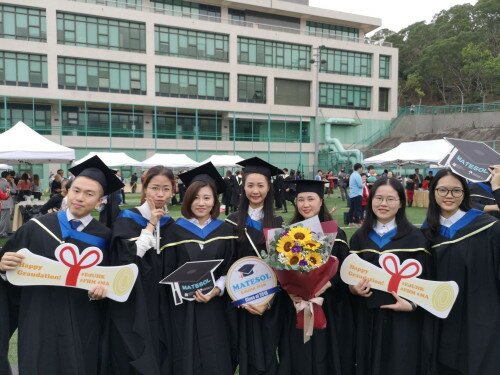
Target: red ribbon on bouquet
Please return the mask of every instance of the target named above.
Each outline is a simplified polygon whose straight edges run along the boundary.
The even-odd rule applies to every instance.
[[[65,285],[70,286],[76,286],[79,274],[82,269],[90,268],[100,263],[103,257],[102,253],[98,248],[92,247],[85,249],[82,254],[78,254],[78,248],[72,244],[66,244],[66,245],[57,249],[55,255],[58,260],[65,265],[70,268],[66,278]]]
[[[422,271],[422,268],[420,263],[414,260],[410,260],[404,261],[402,265],[399,262],[399,258],[392,254],[384,254],[380,259],[380,263],[382,267],[385,271],[391,275],[391,278],[388,285],[388,291],[397,293],[398,289],[401,279],[410,278],[420,275]]]

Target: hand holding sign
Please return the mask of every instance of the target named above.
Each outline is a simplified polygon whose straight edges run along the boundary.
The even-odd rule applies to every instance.
[[[119,302],[123,302],[127,300],[136,280],[139,271],[135,264],[113,267],[103,267],[97,266],[102,260],[103,256],[101,250],[96,247],[89,247],[80,254],[75,244],[63,243],[55,249],[55,256],[58,261],[34,254],[27,249],[22,249],[16,252],[24,257],[18,266],[7,271],[6,275],[9,282],[19,286],[36,285],[59,286],[73,287],[91,291],[93,296],[96,291],[96,286],[102,285],[107,287],[107,297]],[[102,293],[97,292],[100,296]]]
[[[458,294],[458,286],[454,281],[442,282],[419,279],[416,277],[422,273],[422,266],[417,260],[411,259],[406,260],[401,264],[399,258],[394,254],[384,254],[380,257],[379,262],[382,268],[380,268],[368,262],[363,260],[357,254],[351,254],[344,260],[340,271],[342,280],[349,285],[357,285],[359,281],[365,279],[369,280],[371,288],[386,292],[395,292],[399,296],[411,301],[415,303],[431,313],[441,318],[446,318],[451,310]]]

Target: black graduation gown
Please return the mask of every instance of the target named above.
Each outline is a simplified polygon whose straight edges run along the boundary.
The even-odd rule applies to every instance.
[[[379,291],[373,289],[373,295],[367,298],[354,296],[355,304],[356,328],[356,373],[360,375],[413,374],[425,374],[430,368],[430,343],[432,339],[432,325],[426,321],[426,313],[420,308],[412,312],[397,312],[377,307],[368,308],[368,303],[372,303],[377,306],[397,302],[390,294]],[[365,260],[379,267],[379,259],[380,255],[394,252],[399,258],[401,262],[410,258],[418,260],[422,265],[423,270],[420,278],[429,279],[430,265],[430,254],[427,249],[425,238],[417,228],[412,227],[412,231],[399,239],[392,240],[397,230],[391,231],[380,238],[373,230],[367,239],[359,229],[352,237],[350,243],[351,252],[355,253]]]
[[[18,288],[12,285],[0,278],[0,374],[10,374],[10,368],[8,359],[9,341],[12,335],[17,328],[18,302]]]
[[[232,334],[238,342],[237,346],[239,367],[239,374],[244,375],[267,374],[276,374],[278,370],[278,359],[277,355],[278,345],[283,326],[282,323],[283,309],[284,305],[282,301],[284,297],[289,297],[283,292],[277,292],[271,303],[271,309],[267,311],[261,316],[252,314],[243,309],[237,309],[231,306],[232,313],[236,315],[235,323],[233,320]],[[247,225],[248,232],[254,244],[259,251],[266,249],[265,240],[262,230],[256,228],[261,224],[251,224]],[[238,239],[236,246],[237,259],[244,257],[251,256],[257,256],[253,248],[246,237],[242,241]],[[226,220],[233,224],[235,235],[238,235],[237,225],[238,217],[238,213],[233,213]],[[283,220],[281,217],[275,217],[273,223],[273,227],[281,227]]]
[[[461,219],[447,230],[441,227],[442,232],[432,240],[432,249],[436,265],[436,279],[442,281],[454,280],[459,285],[459,295],[447,319],[436,319],[438,339],[436,348],[437,362],[464,374],[477,375],[489,375],[498,374],[498,360],[500,356],[500,223],[491,216],[472,209]]]
[[[287,375],[291,374],[298,375],[327,375],[352,374],[354,363],[354,324],[352,307],[347,285],[340,280],[340,271],[329,281],[333,284],[320,296],[324,298],[322,307],[326,317],[327,325],[326,329],[315,329],[310,341],[305,344],[303,342],[303,330],[296,329],[296,311],[292,301],[287,295],[284,299],[286,303],[285,327],[279,344],[282,355],[280,359],[279,374]],[[340,227],[331,253],[338,258],[340,263],[349,255],[346,234]]]
[[[81,289],[49,286],[19,286],[20,298],[18,324],[19,375],[84,375],[94,375],[99,373],[100,347],[106,300],[96,301],[89,301],[87,291]],[[6,252],[14,252],[26,247],[33,253],[55,260],[54,251],[60,243],[32,220],[20,228],[5,245],[0,253],[0,258]],[[46,215],[38,219],[42,223],[58,238],[66,242],[75,244],[81,252],[86,248],[94,245],[69,237],[63,238],[58,218],[60,212]],[[111,231],[94,219],[81,232],[104,239],[109,244]],[[100,266],[108,265],[108,244],[99,247],[102,251],[104,256]]]
[[[498,204],[491,186],[491,182],[480,182],[478,183],[473,183],[469,184],[469,188],[470,192],[471,200],[473,207],[483,212],[485,205],[493,205]],[[500,219],[500,211],[491,211],[487,214],[489,214],[498,219]]]
[[[179,305],[171,307],[171,323],[173,346],[172,356],[173,364],[173,374],[178,375],[228,375],[233,373],[230,333],[227,317],[229,299],[226,292],[222,296],[213,297],[208,303],[201,303],[194,301],[184,301]],[[224,260],[214,272],[215,280],[227,273],[233,259],[234,242],[235,238],[231,225],[218,220],[213,220],[205,229],[201,230],[185,219],[181,218],[169,226],[167,236],[171,242],[168,247],[164,248],[164,274],[168,275],[186,262],[219,259]],[[200,241],[204,242],[202,250],[199,243],[191,241]]]
[[[137,209],[122,211],[114,223],[110,254],[111,265],[122,265],[134,263],[138,266],[139,275],[133,290],[127,301],[122,303],[109,301],[109,317],[107,329],[109,336],[109,344],[104,363],[106,374],[137,374],[152,375],[161,373],[166,374],[170,372],[168,358],[169,336],[168,332],[169,316],[167,292],[169,288],[159,283],[163,277],[163,254],[158,254],[155,248],[148,250],[142,258],[137,255],[136,240],[148,222]],[[160,220],[160,247],[167,242],[167,227],[174,222],[170,217],[166,216]]]

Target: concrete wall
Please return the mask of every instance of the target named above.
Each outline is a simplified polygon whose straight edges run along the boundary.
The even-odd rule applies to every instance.
[[[413,115],[406,116],[400,120],[396,127],[391,131],[391,136],[401,136],[416,135],[422,133],[441,133],[453,130],[460,130],[486,128],[500,128],[500,117],[498,112],[481,112],[479,113],[465,113],[442,115]]]

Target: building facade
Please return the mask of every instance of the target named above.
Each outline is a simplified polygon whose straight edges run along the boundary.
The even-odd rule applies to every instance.
[[[236,153],[243,157],[258,155],[283,167],[303,169],[308,174],[315,170],[315,151],[325,149],[334,137],[341,146],[359,145],[386,128],[397,114],[397,88],[398,50],[388,45],[372,41],[364,36],[381,25],[381,19],[310,7],[305,0],[214,1],[192,2],[177,0],[7,0],[1,0],[0,8],[0,132],[21,120],[49,138],[77,150],[77,158],[91,151],[123,150],[135,159],[142,160],[157,152],[182,152],[199,161],[215,153]]]

